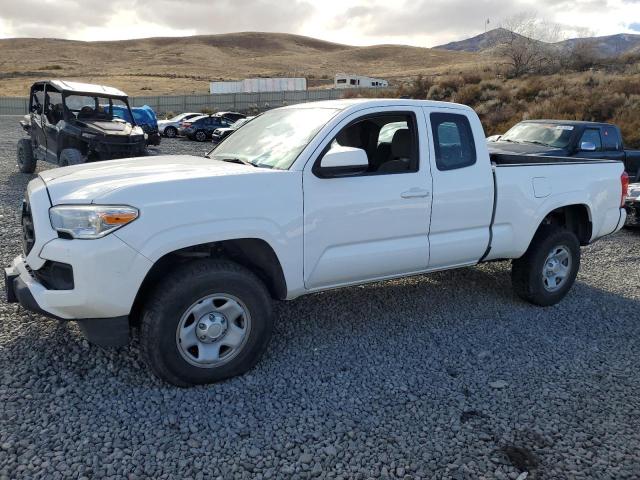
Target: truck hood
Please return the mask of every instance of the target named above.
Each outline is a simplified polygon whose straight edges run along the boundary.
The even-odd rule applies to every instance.
[[[97,203],[100,199],[117,190],[132,187],[140,188],[146,185],[155,185],[163,183],[174,183],[214,177],[224,177],[244,175],[257,175],[272,172],[272,170],[208,159],[203,157],[181,155],[179,156],[156,156],[97,162],[88,164],[54,169],[41,172],[40,176],[46,185],[53,205],[79,203]]]
[[[122,135],[126,136],[136,134],[133,127],[130,123],[122,121],[89,120],[76,120],[74,124],[84,129],[97,133],[105,135]]]
[[[540,145],[515,143],[496,141],[498,142],[486,142],[490,153],[505,154],[528,155],[553,156],[561,157],[566,156],[568,152],[564,149],[542,146]]]

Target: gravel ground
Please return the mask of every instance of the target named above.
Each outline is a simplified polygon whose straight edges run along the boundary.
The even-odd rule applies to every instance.
[[[248,375],[211,386],[186,390],[170,387],[152,378],[139,360],[137,342],[119,350],[104,350],[87,344],[74,324],[59,323],[0,302],[0,478],[267,478],[610,479],[640,478],[640,355],[637,348],[640,335],[640,233],[626,231],[584,249],[582,270],[570,295],[558,306],[542,310],[517,300],[512,293],[507,262],[310,296],[275,307],[279,318],[271,347],[261,363]],[[15,171],[15,143],[21,134],[15,118],[0,117],[0,207],[3,265],[20,252],[19,205],[28,179]],[[208,146],[175,139],[162,142],[159,153],[203,153]]]

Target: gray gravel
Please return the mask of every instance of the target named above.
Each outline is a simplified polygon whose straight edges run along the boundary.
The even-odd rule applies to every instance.
[[[561,305],[542,310],[515,299],[510,286],[507,262],[316,295],[277,305],[278,322],[272,344],[263,361],[248,375],[212,386],[185,390],[170,387],[152,378],[138,359],[138,343],[113,351],[88,345],[74,324],[59,323],[0,302],[0,478],[278,478],[599,479],[640,478],[640,234],[626,231],[584,249],[583,266],[575,288]],[[21,134],[15,118],[0,117],[0,205],[3,266],[20,252],[18,209],[27,178],[15,172],[15,141]],[[163,142],[159,152],[203,153],[207,146],[179,140]]]

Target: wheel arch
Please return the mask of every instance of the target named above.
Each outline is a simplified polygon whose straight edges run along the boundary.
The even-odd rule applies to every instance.
[[[287,299],[287,284],[282,266],[273,248],[264,240],[257,238],[241,238],[210,242],[181,248],[165,254],[154,263],[143,280],[133,303],[130,318],[133,325],[138,323],[146,300],[160,280],[177,265],[201,258],[224,258],[236,262],[253,272],[266,286],[272,298],[279,300]]]
[[[590,243],[593,233],[592,213],[590,208],[587,204],[577,203],[554,208],[545,215],[535,231],[534,236],[539,230],[545,226],[553,225],[565,228],[575,234],[579,241],[580,245],[584,246]]]

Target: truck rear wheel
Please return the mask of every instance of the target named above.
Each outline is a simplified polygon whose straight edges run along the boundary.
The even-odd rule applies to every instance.
[[[191,262],[173,270],[171,275],[158,285],[146,303],[143,314],[140,331],[141,352],[149,368],[161,379],[180,387],[212,383],[244,373],[256,364],[267,347],[272,331],[272,305],[267,289],[253,273],[241,266],[229,261],[208,259]]]
[[[77,165],[85,163],[85,159],[81,152],[77,149],[69,148],[70,149],[65,149],[60,153],[59,162],[59,166],[66,166]]]
[[[37,162],[33,154],[32,144],[30,139],[20,139],[18,142],[17,153],[17,157],[18,165],[20,172],[25,173],[32,173],[35,171]]]
[[[559,302],[563,299],[574,284],[580,265],[580,244],[575,234],[565,229],[553,226],[543,226],[535,235],[529,248],[523,257],[512,262],[512,283],[515,293],[528,302],[541,306],[550,306]]]

